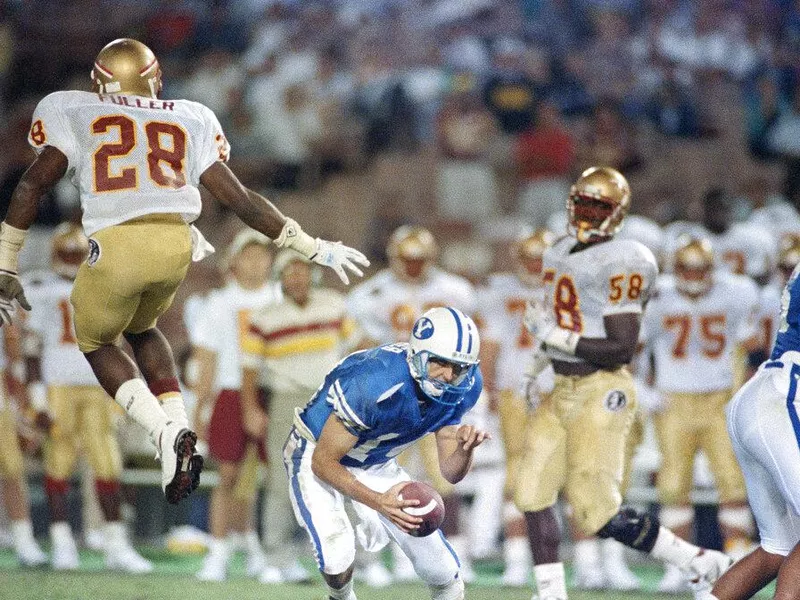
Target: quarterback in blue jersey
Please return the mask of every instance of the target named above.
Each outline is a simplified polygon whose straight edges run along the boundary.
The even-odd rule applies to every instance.
[[[800,399],[797,394],[800,364],[800,264],[794,270],[783,291],[779,331],[770,357],[727,405],[727,422],[732,444],[744,476],[749,502],[755,516],[759,531],[760,546],[733,565],[714,585],[712,591],[700,590],[695,593],[696,600],[746,600],[777,577],[777,585],[774,598],[785,600],[800,599],[800,438]]]
[[[397,497],[410,478],[394,458],[410,445],[431,431],[435,434],[442,475],[453,484],[461,480],[470,468],[474,449],[490,436],[470,425],[460,425],[461,418],[477,401],[482,389],[482,377],[478,367],[479,337],[475,323],[460,310],[439,306],[426,312],[414,325],[409,343],[387,345],[351,354],[334,367],[309,403],[299,411],[283,452],[295,516],[312,541],[315,556],[332,600],[355,600],[352,579],[356,540],[367,551],[376,551],[394,539],[413,563],[416,573],[429,585],[433,600],[461,600],[465,595],[456,555],[440,531],[424,538],[411,535],[423,520],[403,510],[419,501]]]

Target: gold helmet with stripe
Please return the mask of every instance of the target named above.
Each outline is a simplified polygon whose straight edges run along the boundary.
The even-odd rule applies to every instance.
[[[569,221],[568,232],[580,242],[586,243],[614,236],[619,230],[630,208],[631,196],[630,187],[625,177],[618,170],[608,167],[591,167],[583,172],[570,190],[567,203]]]
[[[424,227],[406,225],[400,227],[394,231],[389,240],[387,247],[387,253],[391,269],[399,278],[409,281],[415,281],[423,279],[431,266],[437,259],[439,250],[438,245],[432,233]]]
[[[79,224],[70,222],[64,222],[57,227],[51,240],[51,267],[54,272],[65,278],[74,279],[82,262],[86,259],[89,252],[89,241]]]
[[[800,262],[800,233],[788,233],[781,236],[778,261],[778,267],[784,282],[788,280],[795,268]]]
[[[525,284],[535,286],[540,284],[543,270],[543,253],[554,243],[555,235],[546,228],[540,228],[533,231],[528,231],[519,236],[512,247],[512,251],[517,275]]]
[[[673,261],[676,286],[679,291],[693,297],[701,296],[707,293],[713,284],[713,274],[715,266],[715,260],[713,248],[709,240],[702,237],[693,237],[688,234],[679,238]]]
[[[121,38],[111,42],[104,47],[96,57],[91,74],[93,85],[93,90],[99,93],[124,93],[153,98],[157,98],[162,89],[161,70],[157,59],[151,49],[144,44],[136,40],[127,38]]]

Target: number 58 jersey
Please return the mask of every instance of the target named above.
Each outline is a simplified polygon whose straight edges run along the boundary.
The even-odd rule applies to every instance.
[[[641,243],[633,240],[613,240],[594,244],[580,250],[572,251],[578,242],[573,237],[563,237],[545,252],[543,259],[544,300],[546,308],[552,311],[559,326],[590,338],[606,338],[604,317],[616,314],[631,313],[642,313],[658,271],[657,263],[651,251]],[[548,355],[554,359],[566,362],[585,362],[580,358],[549,348]]]
[[[85,234],[91,235],[97,231],[147,214],[180,213],[188,223],[195,220],[202,210],[198,187],[201,174],[215,162],[228,160],[229,147],[217,118],[210,109],[198,103],[185,100],[163,100],[123,94],[100,94],[77,91],[63,91],[50,94],[41,100],[34,113],[28,140],[38,154],[47,146],[54,146],[68,158],[68,173],[80,191]]]

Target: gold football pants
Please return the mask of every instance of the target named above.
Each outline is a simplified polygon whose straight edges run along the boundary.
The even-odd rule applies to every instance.
[[[122,333],[140,333],[155,326],[157,320],[171,305],[178,287],[185,277],[191,261],[191,239],[189,226],[177,215],[150,215],[100,230],[91,236],[92,246],[99,248],[99,254],[93,254],[80,266],[71,297],[74,310],[74,325],[79,348],[85,353],[116,342]]]
[[[12,411],[6,405],[0,408],[0,440],[2,440],[2,445],[0,445],[0,478],[16,479],[22,476],[24,465],[21,450]]]
[[[525,452],[519,468],[515,502],[522,512],[538,511],[554,505],[563,489],[572,508],[577,525],[588,535],[594,534],[618,512],[622,501],[621,489],[627,460],[628,442],[636,411],[635,389],[631,375],[625,367],[614,371],[599,371],[587,376],[556,376],[554,390],[531,415],[527,434]]]

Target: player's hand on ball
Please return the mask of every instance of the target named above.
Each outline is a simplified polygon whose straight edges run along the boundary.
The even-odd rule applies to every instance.
[[[471,425],[464,424],[459,427],[457,431],[456,438],[459,444],[459,448],[463,451],[467,452],[472,450],[481,444],[487,439],[491,439],[491,435],[487,432],[478,429]]]
[[[409,533],[418,528],[423,521],[420,517],[414,516],[404,511],[404,507],[417,506],[420,500],[414,499],[401,499],[399,495],[401,491],[409,482],[402,482],[393,486],[381,495],[378,503],[377,510],[403,531]]]

